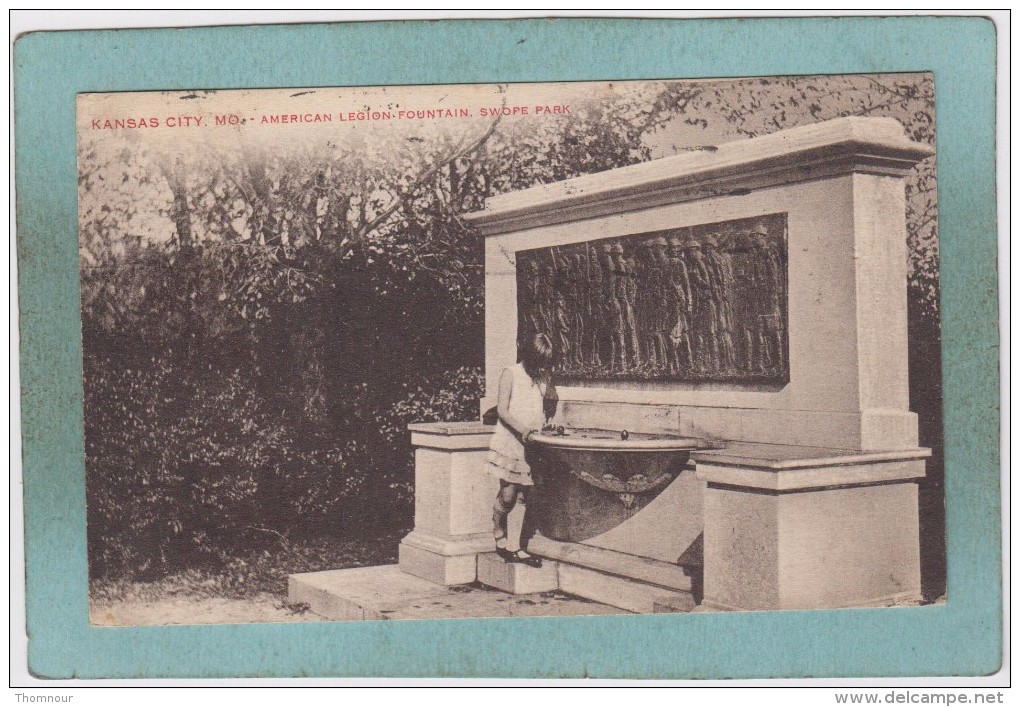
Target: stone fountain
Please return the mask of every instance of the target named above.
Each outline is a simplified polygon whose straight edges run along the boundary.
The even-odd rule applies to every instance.
[[[530,550],[547,558],[542,568],[503,564],[491,551],[491,505],[498,482],[485,473],[484,458],[492,428],[479,422],[411,424],[416,454],[416,528],[400,543],[400,572],[443,586],[480,582],[513,593],[559,590],[633,612],[709,610],[833,608],[889,604],[920,599],[917,485],[930,450],[918,448],[917,416],[908,409],[906,262],[904,178],[932,149],[907,139],[898,121],[881,118],[844,118],[489,198],[483,210],[464,217],[485,240],[486,392],[480,410],[494,406],[500,371],[517,360],[518,342],[541,330],[557,348],[556,411],[549,430],[536,440],[538,486]],[[309,598],[301,577],[291,577],[292,599]]]

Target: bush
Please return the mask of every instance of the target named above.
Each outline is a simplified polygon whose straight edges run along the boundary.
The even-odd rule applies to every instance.
[[[332,445],[295,444],[294,431],[265,413],[249,374],[241,369],[222,371],[208,368],[200,373],[168,358],[152,356],[144,367],[126,368],[116,358],[86,358],[85,379],[86,461],[90,573],[94,576],[109,574],[159,575],[173,569],[227,560],[235,551],[274,543],[297,526],[319,523],[358,502],[358,489],[365,485],[364,473],[347,462],[352,450]]]
[[[200,298],[175,297],[176,316],[161,316],[169,310],[166,300],[146,294],[120,310],[116,328],[103,318],[102,298],[83,310],[87,498],[90,573],[94,576],[153,577],[184,568],[228,564],[244,551],[317,535],[364,537],[410,526],[413,516],[413,456],[407,422],[476,418],[482,378],[478,366],[460,366],[446,372],[406,354],[420,346],[424,336],[447,344],[443,362],[463,360],[464,338],[435,335],[436,320],[424,319],[422,283],[392,288],[368,311],[358,310],[364,331],[382,306],[392,314],[409,313],[383,333],[389,338],[330,336],[343,316],[343,299],[277,305],[271,318],[252,326],[247,335],[232,329],[228,346],[220,335],[209,339],[205,319],[188,313],[206,306]],[[346,271],[345,289],[356,288],[359,277],[371,283],[380,273],[357,268]],[[108,274],[109,282],[142,281],[149,270],[128,272],[126,267]],[[200,251],[185,265],[200,272],[208,268]],[[123,303],[126,286],[112,293]]]

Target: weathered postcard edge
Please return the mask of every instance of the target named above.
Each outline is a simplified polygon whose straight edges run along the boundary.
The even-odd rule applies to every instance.
[[[59,581],[61,569],[84,568],[83,511],[72,507],[84,497],[74,475],[80,473],[80,382],[72,379],[80,373],[77,310],[66,305],[77,304],[76,278],[70,275],[78,262],[67,254],[76,246],[73,188],[62,184],[69,162],[73,173],[73,131],[67,131],[70,117],[52,109],[54,97],[66,107],[67,91],[104,89],[101,78],[71,86],[67,76],[50,72],[60,54],[79,50],[79,41],[109,43],[111,35],[75,33],[63,37],[35,35],[32,42],[19,42],[21,62],[16,62],[16,97],[25,101],[15,109],[18,120],[19,251],[21,285],[24,458],[26,485],[26,541],[29,566],[28,592],[30,629],[34,637],[29,659],[34,673],[52,677],[78,676],[115,677],[190,675],[290,675],[294,674],[351,675],[482,675],[505,674],[537,677],[550,674],[569,675],[582,666],[557,665],[549,654],[533,665],[477,663],[461,653],[462,664],[448,659],[441,670],[409,652],[385,663],[360,661],[371,652],[335,662],[287,651],[290,659],[271,664],[241,666],[224,651],[219,666],[188,666],[178,660],[188,651],[175,640],[157,639],[167,652],[157,665],[138,666],[124,660],[132,652],[87,628],[72,641],[64,629],[67,625],[82,627],[84,581],[77,587]],[[940,630],[954,626],[958,629],[952,653],[928,652],[913,663],[905,659],[895,666],[882,665],[875,655],[857,655],[861,663],[824,666],[817,653],[814,658],[818,673],[835,675],[968,673],[993,671],[1002,652],[998,641],[1001,596],[998,584],[978,581],[998,572],[997,368],[994,254],[994,216],[991,189],[994,93],[991,52],[976,60],[975,45],[994,47],[987,35],[990,25],[976,21],[944,20],[942,24],[901,18],[909,27],[895,37],[901,43],[910,39],[922,45],[919,25],[967,46],[968,51],[957,53],[973,60],[941,65],[936,57],[927,66],[935,69],[939,120],[939,176],[943,197],[940,210],[943,246],[944,321],[947,416],[947,468],[982,471],[980,489],[969,488],[955,473],[948,476],[951,592],[974,590],[973,599],[940,609]],[[604,654],[584,662],[589,674],[636,677],[705,677],[781,675],[785,672],[778,664],[727,664],[720,658],[713,671],[691,665],[664,675],[637,657],[626,666]],[[332,634],[349,632],[350,641],[359,641],[358,631],[334,625],[280,630],[307,632],[300,640],[311,645]],[[487,23],[486,31],[505,41],[522,29],[520,23]],[[168,633],[202,642],[218,629],[165,629]],[[783,27],[824,36],[833,28],[790,20]],[[898,21],[863,20],[862,29],[878,35]],[[924,610],[903,610],[911,615],[918,642],[923,642]],[[542,80],[519,66],[487,80],[506,80],[527,74],[527,80]],[[109,649],[107,654],[87,658],[79,650],[82,640]],[[646,69],[661,77],[664,64],[656,61],[654,47],[646,55]],[[835,69],[807,58],[799,74]],[[270,637],[277,627],[247,626],[236,630]],[[557,627],[577,631],[576,639],[589,642],[592,636],[583,637],[584,620]],[[781,664],[816,651],[792,646]],[[664,22],[687,42],[693,41],[688,27]],[[844,616],[819,614],[814,620],[859,623]],[[886,63],[875,61],[885,71],[910,70],[891,59]],[[760,65],[744,65],[744,75],[773,73]],[[954,536],[983,551],[961,557],[961,543]],[[248,32],[270,37],[277,28],[242,28]],[[38,253],[60,254],[60,270]],[[393,83],[383,65],[374,83]],[[378,630],[359,637],[368,645],[382,636]],[[562,22],[558,29],[561,44],[572,33]],[[401,83],[428,82],[428,77],[405,76]],[[122,637],[131,641],[146,640],[130,629]],[[582,25],[572,37],[579,44],[587,35]],[[959,651],[967,635],[975,638],[968,651]],[[164,30],[153,30],[146,36],[157,42]],[[800,620],[796,616],[770,618],[781,623]],[[953,433],[954,427],[969,432],[968,441]],[[670,71],[678,77],[691,74],[673,65]],[[975,623],[987,627],[983,635],[972,630]],[[968,109],[952,108],[953,100],[965,103]],[[969,203],[974,211],[953,210]],[[965,318],[967,340],[960,339]],[[228,646],[209,646],[216,654]],[[54,380],[54,387],[43,387],[46,379]],[[406,629],[386,627],[385,634]],[[974,180],[973,175],[988,175],[987,180]],[[975,377],[985,386],[975,391]],[[975,577],[968,582],[963,575],[964,570]],[[356,42],[354,33],[348,33],[347,42]],[[41,158],[47,165],[30,165]],[[70,150],[64,141],[71,132]],[[48,218],[40,211],[53,208]],[[860,640],[857,645],[871,645],[871,641]],[[412,34],[421,28],[405,27]],[[49,98],[39,94],[49,88]],[[590,78],[601,78],[594,69]],[[80,600],[81,609],[70,606]],[[58,183],[56,191],[46,185]],[[969,611],[962,604],[974,603]],[[989,346],[974,345],[985,340]]]

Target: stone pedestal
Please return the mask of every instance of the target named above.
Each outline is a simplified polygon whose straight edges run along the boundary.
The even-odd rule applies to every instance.
[[[926,449],[872,453],[775,445],[733,444],[729,449],[697,454],[697,474],[707,483],[704,508],[704,604],[705,608],[752,610],[830,608],[885,605],[920,599],[917,482],[924,477]]]
[[[498,479],[487,472],[485,462],[493,427],[476,422],[422,423],[409,425],[415,450],[415,529],[401,541],[399,549],[399,567],[405,572],[441,585],[467,584],[477,579],[476,555],[493,550],[491,523],[492,506],[498,486]]]

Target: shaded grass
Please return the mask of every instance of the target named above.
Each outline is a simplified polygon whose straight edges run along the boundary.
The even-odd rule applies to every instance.
[[[277,547],[236,554],[220,567],[193,568],[173,573],[153,581],[137,581],[129,578],[107,579],[93,579],[90,583],[90,598],[93,602],[130,601],[156,601],[172,597],[249,599],[270,594],[285,604],[287,596],[287,578],[289,574],[396,563],[399,541],[410,529],[386,530],[371,538],[347,538],[323,537],[300,540],[290,540],[281,536]]]

